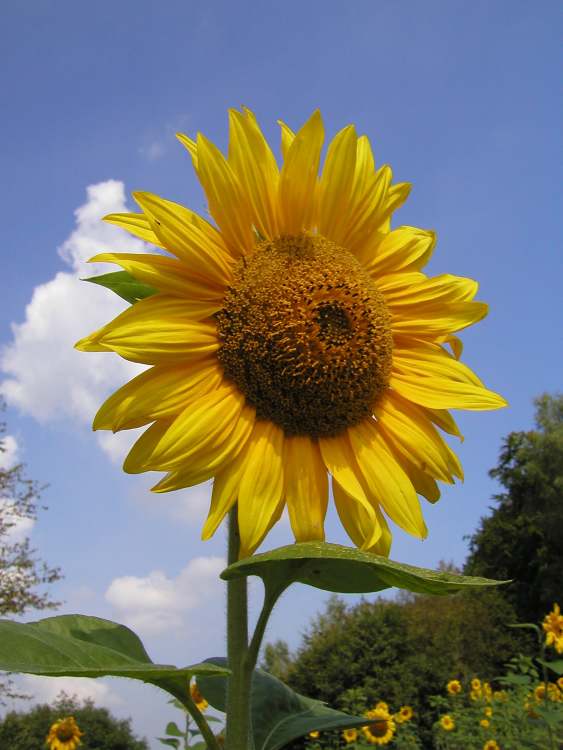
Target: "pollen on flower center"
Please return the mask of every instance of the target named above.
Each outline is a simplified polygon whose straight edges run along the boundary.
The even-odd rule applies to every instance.
[[[257,411],[257,417],[276,422],[288,435],[332,436],[369,416],[378,397],[387,386],[392,362],[392,340],[389,315],[384,300],[365,271],[351,253],[321,236],[302,233],[260,243],[251,255],[240,259],[217,320],[221,346],[217,354],[226,375],[234,381]]]

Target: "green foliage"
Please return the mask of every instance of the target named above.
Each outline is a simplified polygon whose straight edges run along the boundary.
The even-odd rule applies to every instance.
[[[497,504],[490,517],[482,519],[479,530],[471,537],[470,552],[465,569],[467,574],[497,577],[514,580],[504,590],[504,594],[515,609],[519,620],[538,621],[561,596],[561,571],[563,567],[563,505],[561,501],[563,490],[563,395],[544,395],[536,400],[536,429],[526,432],[513,432],[504,440],[498,465],[490,473],[505,489],[495,497]]]
[[[173,666],[154,664],[150,659],[140,639],[127,627],[101,618],[79,615],[65,615],[45,619],[32,623],[20,623],[4,620],[0,622],[0,670],[50,676],[69,676],[90,677],[113,676],[127,677],[156,685],[180,700],[185,700],[187,689],[191,676],[203,674],[212,676],[228,674],[228,670],[208,663],[189,666],[179,669]]]
[[[147,284],[140,282],[129,273],[125,271],[118,271],[87,278],[82,280],[94,283],[109,289],[122,298],[131,304],[133,304],[143,299],[156,293],[156,289]]]
[[[61,694],[53,705],[39,705],[26,712],[11,711],[0,722],[0,747],[11,750],[41,750],[46,747],[45,740],[51,725],[59,719],[68,716],[74,716],[80,729],[84,733],[80,750],[149,750],[146,740],[136,738],[131,729],[130,720],[119,720],[113,717],[107,709],[95,707],[92,701],[85,701],[79,704],[78,699]]]

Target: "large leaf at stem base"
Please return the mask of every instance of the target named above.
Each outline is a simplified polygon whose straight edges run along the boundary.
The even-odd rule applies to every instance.
[[[93,677],[114,676],[131,678],[155,685],[168,692],[182,702],[185,698],[189,681],[192,676],[225,676],[229,670],[209,663],[193,665],[181,668],[153,663],[137,635],[127,627],[101,618],[81,615],[64,615],[27,623],[21,623],[0,619],[0,670],[55,677],[60,676]]]
[[[309,542],[289,545],[243,559],[231,565],[221,573],[221,578],[228,580],[253,575],[261,577],[267,587],[283,588],[285,583],[298,582],[324,590],[342,593],[371,593],[391,587],[396,587],[419,593],[444,595],[467,589],[491,586],[506,583],[483,578],[463,576],[446,572],[430,570],[392,561],[387,558],[353,548],[322,542]]]
[[[330,708],[320,701],[308,698],[296,693],[275,677],[260,669],[255,669],[253,675],[250,702],[254,750],[279,750],[294,740],[316,730],[330,730],[356,727],[367,724],[366,717],[352,716]],[[211,706],[220,711],[226,711],[226,679],[220,678],[210,680],[206,677],[198,677],[198,687]],[[227,666],[226,658],[216,657],[207,661],[220,666]]]

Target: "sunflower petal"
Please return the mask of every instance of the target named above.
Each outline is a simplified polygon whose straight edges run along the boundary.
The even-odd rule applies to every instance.
[[[240,556],[245,557],[251,554],[261,542],[264,536],[280,514],[283,497],[284,474],[283,469],[283,448],[284,436],[281,428],[269,421],[257,421],[249,441],[246,453],[247,457],[241,477],[238,495],[238,517],[241,546]]]
[[[252,222],[250,207],[240,183],[229,164],[217,147],[213,144],[200,133],[197,140],[198,156],[198,163],[197,172],[207,197],[211,214],[219,226],[232,255],[236,258],[251,251],[253,247]]]
[[[356,500],[353,496],[349,495],[333,477],[332,482],[332,489],[335,505],[340,519],[348,535],[356,546],[365,551],[377,552],[378,547],[383,531],[380,521],[381,515],[373,511],[373,515],[366,512],[366,508]]]
[[[324,540],[324,521],[327,509],[328,493],[328,482],[327,473],[316,441],[306,436],[285,437],[284,444],[284,462],[285,492],[291,526],[297,542]]]
[[[230,126],[229,155],[228,161],[248,197],[252,213],[252,222],[263,237],[272,239],[278,235],[276,206],[279,172],[275,158],[260,129],[252,112],[245,110],[243,115],[235,110],[229,110]]]
[[[404,306],[398,312],[396,308],[390,307],[391,317],[391,328],[395,335],[410,336],[423,339],[429,338],[434,339],[463,329],[483,319],[488,314],[488,305],[481,302],[435,302],[410,307]]]
[[[281,171],[279,186],[280,230],[283,234],[297,234],[303,230],[309,228],[314,209],[314,201],[320,158],[324,137],[324,129],[320,113],[317,109],[311,117],[297,133],[289,148]]]
[[[184,300],[164,295],[154,295],[136,303],[119,315],[111,322],[75,345],[76,349],[91,351],[93,346],[101,346],[116,352],[125,359],[144,364],[159,364],[179,362],[216,351],[219,347],[215,323],[190,319],[190,314],[197,318],[199,311]]]
[[[431,231],[408,226],[402,226],[390,232],[378,245],[375,251],[366,262],[366,268],[376,279],[378,275],[393,273],[399,271],[418,271],[427,263],[431,256],[436,242],[436,234]]]
[[[192,401],[203,393],[216,389],[221,383],[223,375],[215,359],[201,359],[181,365],[163,365],[150,368],[134,378],[110,396],[98,410],[93,425],[94,430],[104,429],[116,432],[120,430],[136,428],[159,419],[169,419],[179,414]]]
[[[350,208],[355,171],[357,144],[357,136],[353,125],[348,125],[336,135],[329,146],[320,181],[319,228],[320,234],[338,243],[342,242],[345,235]]]
[[[191,157],[194,168],[197,170],[198,166],[197,147],[197,143],[187,135],[182,133],[177,133],[176,137],[179,141],[187,150]]]
[[[249,447],[248,441],[242,451],[215,476],[209,513],[202,531],[202,540],[208,540],[215,532],[225,516],[236,503],[241,479],[247,459]]]
[[[148,219],[144,214],[128,213],[115,213],[104,216],[103,221],[116,225],[124,229],[134,236],[138,237],[144,241],[158,247],[163,247],[162,243],[154,232]]]
[[[154,287],[160,292],[169,295],[185,297],[191,300],[201,302],[202,317],[208,317],[221,308],[225,290],[189,272],[184,263],[162,255],[133,253],[103,253],[91,258],[89,262],[118,264],[138,280]]]
[[[278,120],[277,123],[280,127],[281,133],[281,146],[282,158],[285,160],[290,147],[295,137],[295,133],[287,124],[280,120]]]
[[[417,404],[436,409],[462,409],[479,411],[505,407],[507,403],[503,397],[498,394],[487,389],[470,384],[436,377],[428,378],[420,378],[407,373],[392,373],[389,385],[406,398]]]
[[[374,420],[368,419],[348,429],[351,444],[364,479],[373,497],[383,508],[388,516],[403,529],[417,537],[424,538],[427,533],[418,498],[411,482],[401,466],[391,454],[381,434],[380,429]]]
[[[391,308],[401,308],[412,305],[419,309],[419,305],[447,302],[468,302],[473,300],[478,290],[478,283],[472,279],[446,274],[425,279],[416,284],[409,285],[402,288],[387,289],[384,294],[387,305]]]
[[[436,377],[451,379],[455,381],[470,383],[479,387],[484,387],[483,383],[473,371],[464,364],[458,361],[444,350],[439,344],[421,340],[411,340],[404,341],[397,339],[394,346],[393,355],[393,370],[400,374],[408,374],[422,378],[431,377]]]
[[[234,262],[227,249],[220,234],[207,222],[193,212],[181,205],[147,192],[135,192],[133,196],[147,216],[155,233],[165,248],[184,262],[189,270],[219,286],[224,286],[231,281]]]

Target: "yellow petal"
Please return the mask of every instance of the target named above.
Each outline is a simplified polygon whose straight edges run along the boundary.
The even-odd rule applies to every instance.
[[[389,450],[378,426],[373,419],[367,419],[348,429],[349,438],[364,479],[372,496],[383,508],[388,516],[404,530],[420,538],[424,538],[427,532],[416,493],[410,480]]]
[[[190,319],[190,313],[199,312],[196,308],[192,308],[186,300],[163,295],[153,295],[137,303],[126,310],[111,322],[90,336],[78,342],[75,347],[80,350],[92,350],[91,345],[100,345],[116,352],[125,359],[145,364],[161,364],[179,362],[216,351],[219,347],[216,331],[216,327],[214,323]]]
[[[202,540],[208,540],[214,534],[220,523],[236,502],[240,485],[240,481],[245,465],[249,448],[248,441],[236,458],[217,473],[214,481],[210,508],[208,516],[202,531]]]
[[[447,410],[441,409],[432,409],[418,405],[419,407],[430,420],[444,431],[447,433],[457,437],[463,442],[464,438],[457,424],[451,414]]]
[[[336,135],[329,146],[320,181],[319,233],[337,243],[341,243],[345,235],[351,202],[356,160],[357,138],[354,126],[348,125]]]
[[[186,466],[182,466],[178,470],[169,472],[159,483],[152,488],[153,492],[161,493],[193,486],[201,483],[218,474],[238,456],[245,446],[252,432],[255,420],[255,409],[245,404],[232,431],[226,435],[224,441],[212,449],[207,446],[190,456]]]
[[[139,281],[151,285],[163,294],[185,297],[189,300],[191,309],[198,307],[200,318],[209,317],[222,308],[224,290],[195,275],[190,273],[184,264],[174,259],[159,255],[134,253],[126,254],[103,253],[91,258],[89,262],[102,262],[118,264],[132,275]]]
[[[287,154],[295,136],[294,131],[286,124],[282,121],[278,119],[277,123],[280,127],[281,131],[281,146],[282,156],[284,160],[287,158]]]
[[[197,150],[197,146],[196,142],[185,134],[181,133],[177,133],[176,136],[180,142],[186,149],[190,155],[192,159],[193,166],[197,171],[198,165]]]
[[[215,358],[198,359],[188,364],[178,365],[161,365],[148,369],[123,386],[108,398],[100,408],[94,420],[93,430],[108,429],[114,432],[139,427],[158,419],[171,418],[179,414],[189,403],[204,393],[218,388],[223,378],[223,374]]]
[[[229,164],[217,147],[200,133],[197,140],[198,156],[198,165],[197,172],[208,200],[210,212],[220,229],[223,237],[234,258],[251,251],[253,247],[252,220],[249,204],[240,183]]]
[[[374,277],[399,271],[419,271],[428,261],[433,251],[436,241],[436,234],[431,231],[408,226],[402,226],[390,232],[377,246],[375,250],[365,262],[367,269]]]
[[[428,338],[435,339],[441,336],[461,330],[483,319],[488,314],[488,305],[481,302],[438,302],[415,305],[411,307],[402,306],[399,311],[394,307],[390,307],[391,317],[391,327],[394,335],[409,336],[424,339]]]
[[[471,369],[450,355],[438,344],[421,340],[396,339],[393,351],[393,370],[400,374],[408,374],[422,378],[435,377],[450,379],[461,382],[470,383],[479,387],[484,387],[482,382]]]
[[[387,227],[382,227],[382,209],[384,205],[392,176],[392,171],[388,165],[384,165],[372,173],[368,172],[370,165],[369,156],[357,154],[357,159],[364,158],[363,190],[357,189],[354,194],[346,231],[343,240],[343,245],[357,256],[361,262],[368,265],[374,253],[374,249],[384,238],[388,231]]]
[[[373,514],[368,514],[364,506],[357,502],[355,498],[348,494],[333,477],[332,484],[333,497],[340,520],[350,538],[357,547],[365,551],[375,552],[382,535],[383,529],[379,522],[381,516],[373,510]]]
[[[461,467],[458,460],[446,444],[431,423],[420,409],[389,389],[384,397],[379,400],[374,410],[380,427],[388,439],[396,448],[398,453],[416,465],[420,470],[428,473],[433,477],[449,483],[453,483],[453,474],[463,479]]]
[[[241,476],[238,494],[238,518],[241,543],[241,558],[250,555],[260,543],[282,511],[284,474],[283,469],[283,447],[284,437],[282,429],[268,420],[261,420],[256,422],[253,432],[248,443],[244,468]]]
[[[472,279],[446,274],[426,279],[416,284],[400,288],[388,289],[384,292],[387,305],[392,308],[402,308],[406,306],[416,306],[418,310],[421,304],[433,304],[444,302],[467,302],[473,300],[478,290],[478,283]]]
[[[228,251],[220,234],[207,222],[193,212],[181,205],[147,192],[136,192],[132,195],[148,217],[152,227],[166,249],[185,263],[188,269],[204,279],[208,279],[218,286],[224,286],[231,281],[234,262]]]
[[[304,126],[298,131],[289,148],[281,171],[279,186],[280,232],[288,234],[296,234],[309,227],[314,208],[314,197],[321,153],[324,137],[324,129],[320,113],[317,109]]]
[[[435,377],[422,379],[412,374],[392,373],[389,385],[406,398],[415,403],[435,409],[450,409],[454,408],[479,411],[502,408],[508,404],[500,395],[489,390],[472,384]]]
[[[463,352],[463,343],[459,337],[453,335],[449,335],[444,338],[444,343],[447,343],[450,347],[456,359],[459,360]]]
[[[126,230],[130,233],[146,242],[159,247],[163,247],[162,243],[154,232],[148,219],[144,214],[128,213],[115,213],[107,215],[103,219],[104,221],[118,226]]]
[[[297,542],[324,540],[324,519],[326,514],[328,498],[328,482],[327,473],[316,441],[307,436],[295,436],[284,438],[284,461],[285,493],[291,525]]]
[[[279,173],[275,158],[260,129],[253,114],[247,109],[243,114],[231,109],[229,113],[230,123],[229,163],[247,195],[251,208],[253,223],[263,237],[272,239],[278,236],[276,205]]]
[[[226,385],[208,393],[204,393],[171,422],[163,434],[159,429],[151,433],[152,428],[146,431],[134,445],[125,461],[124,470],[129,473],[137,473],[149,470],[160,470],[164,471],[177,470],[195,454],[208,450],[211,456],[213,451],[221,445],[234,428],[244,405],[244,398],[234,386]]]
[[[390,442],[387,442],[388,447],[397,460],[401,465],[414,487],[416,492],[430,502],[435,503],[440,499],[441,493],[440,489],[436,481],[428,474],[422,471],[413,463],[405,459],[404,455],[398,453]]]

